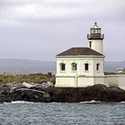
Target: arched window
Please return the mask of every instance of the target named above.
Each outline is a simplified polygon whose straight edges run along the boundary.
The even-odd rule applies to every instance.
[[[77,70],[77,64],[76,63],[72,63],[72,68],[73,72],[75,70]]]
[[[65,64],[63,63],[61,63],[60,66],[61,71],[65,71]]]

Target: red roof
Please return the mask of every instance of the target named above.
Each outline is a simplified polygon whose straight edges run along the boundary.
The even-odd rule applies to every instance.
[[[86,47],[75,47],[71,48],[57,55],[58,56],[67,56],[80,55],[93,55],[100,56],[104,56],[104,55],[90,48]]]

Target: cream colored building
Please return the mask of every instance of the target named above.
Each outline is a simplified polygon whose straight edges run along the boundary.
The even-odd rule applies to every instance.
[[[56,56],[57,61],[57,65],[56,82],[55,87],[83,87],[90,86],[96,84],[104,84],[108,86],[107,78],[104,74],[103,67],[104,69],[104,58],[105,56],[103,54],[103,41],[104,35],[101,34],[101,28],[98,27],[97,24],[96,22],[94,26],[90,30],[90,34],[87,35],[88,41],[88,47],[77,47],[71,48],[61,53]]]
[[[125,90],[125,74],[110,74],[112,75],[108,75],[108,82],[109,86],[115,86],[120,88],[124,90]]]

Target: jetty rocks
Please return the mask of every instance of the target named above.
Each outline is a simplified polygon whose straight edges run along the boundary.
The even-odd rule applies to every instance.
[[[54,87],[54,84],[50,82],[43,82],[41,83],[12,83],[4,84],[0,85],[0,103],[6,102],[19,101],[39,102],[60,102],[75,103],[87,101],[93,101],[91,100],[106,102],[118,102],[125,101],[125,90],[123,90],[117,87],[106,87],[105,85],[99,84],[82,88],[60,88]]]

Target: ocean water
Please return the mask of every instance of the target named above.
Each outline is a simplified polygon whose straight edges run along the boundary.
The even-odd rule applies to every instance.
[[[104,103],[92,101],[92,102],[72,103],[43,103],[23,102],[15,102],[0,104],[0,125],[125,125],[125,102],[117,103]]]

